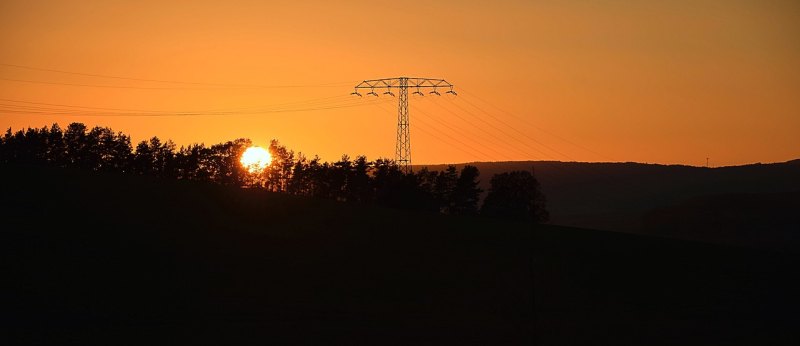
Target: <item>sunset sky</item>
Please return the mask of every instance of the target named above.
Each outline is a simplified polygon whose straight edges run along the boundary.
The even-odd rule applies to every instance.
[[[458,96],[416,96],[409,99],[413,164],[519,160],[624,161],[705,165],[707,156],[712,166],[781,161],[800,158],[800,1],[774,1],[434,1],[412,2],[352,1],[59,1],[1,1],[0,9],[0,123],[4,130],[75,122],[105,126],[130,134],[135,142],[154,136],[184,145],[196,142],[212,144],[245,136],[261,146],[276,138],[291,149],[333,161],[343,154],[393,158],[396,136],[397,98],[369,98],[349,95],[361,80],[403,76],[442,78],[455,85]]]

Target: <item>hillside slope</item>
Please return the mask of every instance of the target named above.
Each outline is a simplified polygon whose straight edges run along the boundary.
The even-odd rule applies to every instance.
[[[78,171],[5,166],[0,170],[4,183],[0,260],[5,282],[0,291],[5,344],[253,344],[276,343],[405,344],[597,344],[793,344],[797,310],[796,285],[791,274],[798,263],[795,254],[766,252],[650,237],[550,226],[532,229],[529,225],[478,218],[459,218],[280,195],[263,192],[128,176],[90,174]]]
[[[800,230],[800,219],[784,217],[796,213],[797,203],[778,203],[770,194],[800,194],[800,159],[783,163],[763,164],[713,168],[632,163],[591,163],[538,161],[516,162],[474,162],[470,164],[478,167],[481,173],[481,186],[486,192],[493,174],[514,170],[529,170],[533,168],[546,196],[552,224],[607,230],[680,237],[689,239],[745,245],[756,243],[766,246],[782,246],[787,238],[784,229]],[[728,215],[725,229],[717,228],[715,220],[686,217],[680,227],[692,227],[695,233],[662,232],[677,225],[673,223],[660,224],[661,219],[654,214],[663,215],[665,210],[679,211],[687,202],[704,209],[720,209],[725,196],[734,194],[753,196],[752,201],[747,203],[750,208],[739,208],[736,215]],[[751,219],[761,219],[775,225],[772,220],[781,220],[776,231],[762,227],[752,227]],[[792,237],[794,246],[800,245],[796,232]],[[435,170],[442,170],[445,165],[427,166]],[[766,202],[770,205],[760,205],[755,202]]]

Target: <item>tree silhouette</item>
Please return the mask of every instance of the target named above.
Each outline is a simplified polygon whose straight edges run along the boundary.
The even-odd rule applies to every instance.
[[[90,165],[87,161],[88,153],[87,154],[86,126],[81,123],[70,123],[64,133],[64,141],[66,149],[66,156],[70,165],[84,168]]]
[[[151,149],[149,141],[142,141],[137,144],[133,158],[133,171],[138,174],[149,175],[153,173],[155,169],[154,170],[153,158],[154,154]]]
[[[137,145],[135,154],[133,156],[133,166],[134,172],[141,174],[165,178],[177,178],[175,151],[175,145],[170,139],[166,142],[162,143],[158,137],[153,137],[148,141],[142,141]]]
[[[262,172],[248,172],[240,162],[241,154],[253,143],[248,139],[242,138],[209,146],[195,144],[177,149],[171,140],[163,141],[157,137],[139,142],[133,151],[130,137],[106,127],[95,127],[89,130],[83,123],[70,123],[64,131],[57,124],[39,129],[33,128],[12,132],[10,127],[0,139],[0,163],[44,164],[59,167],[76,167],[103,172],[119,172],[173,179],[201,181],[230,186],[263,188],[276,192],[333,199],[338,201],[372,203],[399,208],[434,211],[446,214],[467,215],[477,214],[481,191],[478,187],[479,170],[475,167],[467,165],[459,172],[453,164],[440,172],[422,169],[415,173],[404,173],[392,160],[380,158],[370,162],[365,156],[357,156],[354,161],[346,154],[334,163],[323,162],[316,156],[309,161],[303,154],[296,154],[273,139],[268,147],[274,161]],[[538,183],[531,173],[518,171],[497,175],[491,179],[492,187],[481,210],[482,215],[500,217],[525,218],[540,222],[548,220]]]
[[[530,171],[513,171],[495,175],[491,180],[491,186],[488,194],[481,209],[481,214],[486,216],[528,220],[539,223],[548,221],[549,217],[545,207],[545,196],[541,193],[538,181]]]
[[[248,139],[239,138],[233,141],[214,145],[211,148],[210,158],[212,169],[212,181],[227,186],[244,186],[247,181],[247,173],[240,163],[240,159],[242,154],[247,147],[251,146],[252,142]]]
[[[351,175],[351,171],[353,168],[353,164],[348,155],[343,155],[339,161],[333,163],[330,167],[329,177],[331,192],[332,194],[331,198],[341,201],[347,201],[350,194],[350,182],[348,181]]]
[[[316,156],[309,161],[307,167],[305,170],[306,179],[308,183],[307,190],[307,195],[315,197],[328,198],[330,189],[329,186],[330,185],[327,179],[328,172],[327,163],[321,163],[320,157]]]
[[[476,166],[466,165],[462,170],[450,197],[450,213],[458,215],[476,215],[478,212],[478,202],[482,191],[478,186],[479,169]]]
[[[206,181],[210,181],[213,171],[210,157],[211,155],[211,150],[202,144],[193,144],[187,147],[181,147],[175,155],[175,162],[176,178],[185,180]]]
[[[110,128],[104,127],[95,127],[88,132],[85,137],[85,158],[86,163],[85,166],[97,171],[112,171],[123,172],[127,171],[130,160],[131,150],[130,138],[122,133],[115,133]]]
[[[298,153],[298,154],[292,169],[292,175],[289,180],[287,188],[287,193],[295,195],[310,195],[310,187],[311,181],[310,170],[308,166],[308,162],[306,158],[302,153]]]
[[[46,126],[42,129],[28,128],[22,140],[22,155],[26,162],[33,163],[42,163],[47,161],[46,154],[47,143],[46,142],[49,132]]]
[[[371,164],[364,155],[358,157],[353,162],[348,179],[347,187],[348,193],[347,197],[349,201],[367,202],[372,200],[372,193],[370,185],[370,178],[369,174],[371,169]]]
[[[47,152],[46,154],[49,164],[59,167],[63,167],[67,164],[66,147],[64,139],[64,134],[60,127],[56,122],[51,127],[47,137]],[[128,154],[130,154],[130,148],[128,148]]]
[[[15,156],[14,150],[13,135],[10,128],[8,128],[4,135],[0,139],[0,163],[4,163],[6,164],[15,162],[14,158]]]
[[[428,210],[438,212],[443,212],[443,206],[446,202],[437,197],[435,193],[436,185],[436,181],[440,173],[436,171],[430,171],[426,166],[418,171],[415,175],[418,199],[416,203],[420,204],[419,209]]]
[[[458,178],[457,168],[453,165],[449,165],[444,171],[439,172],[436,177],[432,192],[435,199],[439,205],[439,210],[443,213],[447,214],[451,213],[452,206],[452,195],[455,190]]]
[[[397,190],[400,184],[403,175],[396,164],[392,160],[379,158],[374,163],[373,188],[375,192],[375,200],[379,203],[388,205],[393,204],[393,200],[395,200],[398,193]]]
[[[294,167],[294,152],[281,145],[278,141],[273,139],[270,143],[269,150],[272,160],[268,170],[264,171],[267,175],[266,179],[268,189],[274,192],[286,192]]]

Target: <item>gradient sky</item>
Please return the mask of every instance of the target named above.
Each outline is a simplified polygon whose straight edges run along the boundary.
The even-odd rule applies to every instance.
[[[201,142],[211,144],[244,136],[263,146],[273,137],[292,149],[333,161],[343,154],[394,157],[397,98],[366,99],[348,95],[360,80],[401,76],[443,78],[456,85],[459,96],[411,98],[412,163],[518,160],[628,161],[704,165],[708,156],[712,166],[784,161],[800,156],[800,1],[436,1],[414,2],[351,1],[17,1],[1,0],[0,7],[0,127],[16,129],[77,121],[107,127],[130,134],[136,142],[151,136],[172,139],[179,145]],[[130,110],[144,110],[149,116],[123,116]],[[12,66],[98,75],[86,76]],[[172,83],[103,77],[99,76],[182,82]]]

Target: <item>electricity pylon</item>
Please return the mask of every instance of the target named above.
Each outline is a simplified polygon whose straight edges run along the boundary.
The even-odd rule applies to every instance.
[[[399,96],[398,111],[398,118],[395,160],[396,163],[404,173],[411,173],[411,153],[409,119],[408,96],[408,89],[413,88],[417,89],[411,94],[425,95],[421,89],[432,89],[429,94],[441,96],[437,88],[450,88],[445,93],[456,95],[452,84],[442,79],[417,78],[403,77],[391,78],[371,80],[365,80],[357,85],[352,95],[362,96],[358,89],[371,89],[366,95],[378,97],[378,93],[374,91],[384,89],[383,95],[396,96],[391,90],[396,89]]]

